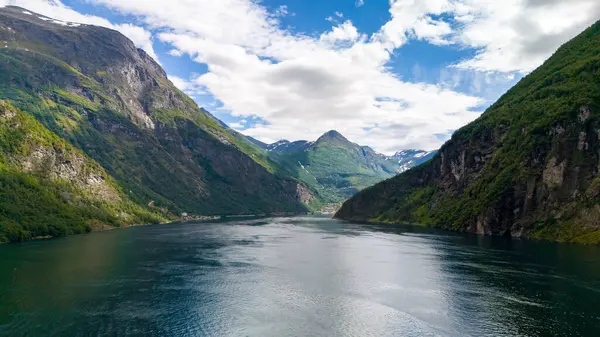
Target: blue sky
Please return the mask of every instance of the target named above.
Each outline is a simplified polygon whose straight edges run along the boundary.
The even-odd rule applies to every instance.
[[[452,132],[474,119],[505,91],[547,59],[560,45],[576,35],[600,17],[600,2],[595,0],[505,0],[329,0],[194,0],[0,0],[0,5],[15,4],[57,19],[105,26],[120,31],[153,56],[166,70],[174,84],[194,98],[198,103],[237,130],[267,142],[304,139],[313,140],[330,129],[336,129],[353,141],[370,146],[381,152],[390,153],[407,148],[435,149],[451,136]]]

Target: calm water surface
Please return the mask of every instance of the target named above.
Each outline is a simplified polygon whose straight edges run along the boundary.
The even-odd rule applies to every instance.
[[[450,234],[405,226],[374,226],[348,223],[316,217],[302,217],[140,227],[55,240],[0,246],[0,335],[62,336],[131,335],[170,336],[600,336],[600,248]]]

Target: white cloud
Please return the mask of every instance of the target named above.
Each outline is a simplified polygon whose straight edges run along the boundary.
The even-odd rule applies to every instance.
[[[182,53],[181,51],[176,49],[173,49],[169,51],[168,54],[172,56],[179,57],[183,55],[183,51]]]
[[[10,5],[19,6],[51,18],[67,22],[79,23],[100,26],[116,30],[131,39],[138,48],[141,48],[158,62],[158,58],[153,48],[152,39],[152,34],[148,31],[141,27],[130,24],[114,24],[104,18],[90,15],[84,15],[76,11],[65,5],[60,0],[0,0],[0,7]]]
[[[275,16],[280,17],[284,17],[290,15],[294,16],[294,14],[289,12],[288,10],[288,6],[286,5],[280,5],[275,11]]]
[[[246,128],[245,127],[242,123],[238,122],[231,122],[233,123],[229,123],[228,126],[235,130],[240,131],[244,131],[242,130]]]
[[[314,58],[284,60],[278,63],[264,61],[241,52],[208,47],[205,41],[190,41],[179,36],[160,36],[202,62],[208,62],[210,69],[209,73],[194,78],[190,81],[198,86],[207,88],[224,103],[225,107],[239,117],[256,115],[269,122],[269,125],[257,125],[244,131],[248,134],[270,142],[283,138],[300,139],[315,139],[328,129],[337,129],[351,139],[366,144],[374,144],[379,151],[392,152],[401,147],[417,147],[436,148],[441,141],[431,135],[435,133],[446,133],[463,125],[478,115],[465,108],[479,105],[478,99],[430,85],[405,83],[378,68],[382,60],[378,54],[360,59],[369,52],[362,53],[361,49],[368,50],[369,45],[363,42],[343,51],[323,51]]]
[[[440,135],[445,135],[477,117],[481,105],[500,90],[498,84],[506,85],[514,80],[515,73],[526,73],[540,64],[562,43],[576,34],[600,16],[600,1],[592,0],[417,0],[390,0],[390,20],[370,37],[361,33],[350,20],[333,24],[343,13],[327,18],[332,24],[332,28],[316,37],[291,32],[282,28],[279,21],[288,11],[287,7],[278,7],[271,12],[258,1],[244,0],[195,0],[191,6],[189,0],[88,0],[136,18],[152,31],[158,31],[157,38],[174,48],[168,53],[174,56],[189,55],[194,61],[208,65],[208,73],[185,78],[169,77],[179,88],[191,95],[204,95],[208,92],[222,103],[222,108],[241,118],[262,119],[264,124],[246,123],[244,132],[265,141],[275,141],[281,139],[314,139],[329,129],[337,129],[352,140],[387,153],[406,147],[432,149],[441,145]],[[444,70],[437,85],[405,82],[386,66],[394,52],[412,38],[438,45],[454,44],[479,51],[474,57]],[[139,31],[126,32],[137,38],[140,45],[152,37]],[[467,95],[455,91],[469,82]],[[46,2],[39,0],[22,0],[21,2]]]
[[[125,14],[131,14],[141,16],[150,27],[159,28],[170,28],[176,31],[191,34],[224,44],[230,44],[254,48],[265,47],[270,44],[268,37],[278,22],[276,14],[271,14],[263,7],[253,1],[243,0],[196,0],[191,3],[187,0],[130,0],[126,1],[118,0],[87,0],[92,3],[101,4]]]
[[[480,52],[472,59],[459,63],[458,67],[487,71],[511,72],[516,71],[523,73],[532,71],[551,55],[558,47],[579,33],[600,18],[600,1],[596,0],[506,0],[502,1],[488,0],[467,0],[460,2],[461,6],[456,8],[455,13],[465,21],[466,25],[456,36],[457,42],[470,47],[480,48]]]
[[[430,149],[442,144],[433,134],[445,134],[474,119],[479,113],[473,111],[482,102],[479,98],[461,94],[439,86],[404,82],[385,67],[394,49],[403,44],[391,42],[393,38],[384,28],[372,38],[362,35],[349,19],[315,38],[280,29],[276,13],[270,13],[256,2],[244,0],[198,0],[191,8],[184,0],[172,0],[167,3],[157,0],[132,0],[125,2],[114,0],[90,0],[130,15],[134,15],[150,26],[163,31],[157,37],[174,48],[170,55],[188,54],[196,62],[207,64],[209,72],[174,83],[185,91],[206,90],[213,94],[231,114],[240,118],[258,116],[267,123],[251,126],[244,132],[266,141],[282,139],[313,139],[330,129],[336,129],[355,141],[370,145],[384,152],[392,152],[403,147],[421,147]],[[395,34],[418,34],[419,38],[440,42],[448,30],[443,24],[422,15],[402,32],[395,28]],[[421,20],[422,25],[412,32],[408,32]],[[336,13],[336,17],[342,17],[342,13]]]
[[[449,44],[452,43],[443,37],[448,36],[453,32],[449,24],[439,20],[435,20],[430,17],[426,17],[422,19],[415,22],[412,31],[415,37],[422,40],[426,40],[433,44],[438,45],[442,45]]]
[[[424,40],[434,44],[457,44],[479,50],[474,57],[458,63],[456,67],[486,72],[519,72],[524,75],[542,64],[556,49],[600,18],[600,1],[596,0],[457,0],[391,0],[391,10],[392,18],[383,28],[383,35],[396,49],[412,37]],[[449,24],[453,21],[459,23],[453,27]]]
[[[331,32],[324,33],[320,36],[320,40],[327,43],[334,44],[338,42],[348,41],[352,42],[357,40],[359,38],[359,34],[357,29],[349,19],[347,21],[333,28]]]
[[[469,0],[392,0],[391,10],[392,18],[384,27],[383,33],[394,46],[398,47],[411,37],[428,41],[434,44],[459,44],[465,47],[478,49],[477,54],[472,58],[458,63],[457,67],[487,72],[519,72],[525,75],[543,63],[556,49],[600,18],[600,1],[596,0]],[[453,28],[450,24],[452,20],[459,23]]]
[[[364,5],[364,0],[356,0],[355,2],[355,6],[358,7],[360,7]]]
[[[399,48],[412,36],[438,44],[446,44],[446,38],[451,32],[450,26],[444,21],[433,19],[431,15],[439,15],[449,11],[453,8],[453,4],[448,0],[424,0],[420,1],[410,0],[390,0],[391,4],[390,13],[392,17],[382,28],[379,38],[390,44],[390,48]]]

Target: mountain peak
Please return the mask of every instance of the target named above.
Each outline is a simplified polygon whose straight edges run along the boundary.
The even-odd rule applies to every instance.
[[[332,137],[330,138],[336,137],[340,137],[344,138],[338,131],[334,130],[331,130],[327,132],[321,137]]]
[[[317,139],[316,143],[330,142],[333,141],[344,143],[350,143],[350,141],[337,131],[335,130],[330,130],[324,134],[318,139]]]

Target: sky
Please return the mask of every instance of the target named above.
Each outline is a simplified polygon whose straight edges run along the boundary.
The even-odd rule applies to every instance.
[[[195,99],[197,103],[238,131],[268,143],[280,140],[314,140],[328,130],[335,129],[353,141],[387,154],[410,148],[429,150],[438,148],[458,129],[476,118],[508,89],[550,57],[559,46],[575,36],[600,18],[600,0],[232,0],[0,0],[0,5],[17,5],[59,20],[104,26],[120,31],[162,65],[175,85]]]

